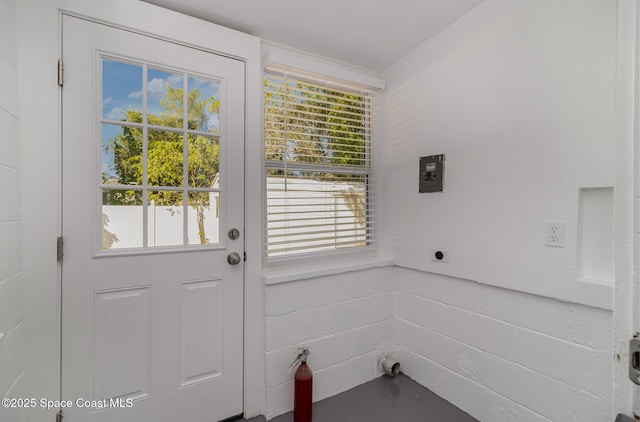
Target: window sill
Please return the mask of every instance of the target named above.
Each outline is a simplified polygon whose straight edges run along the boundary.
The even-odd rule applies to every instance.
[[[394,258],[383,256],[374,256],[372,257],[363,257],[343,262],[327,263],[312,264],[265,269],[262,274],[262,280],[265,285],[271,285],[296,281],[331,275],[335,275],[350,272],[390,266],[394,265]]]

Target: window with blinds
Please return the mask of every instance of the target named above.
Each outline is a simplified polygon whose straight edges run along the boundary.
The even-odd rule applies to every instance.
[[[264,72],[266,199],[265,249],[267,258],[285,257],[306,253],[336,251],[348,248],[362,248],[372,246],[375,241],[375,216],[373,206],[371,166],[371,96],[361,91],[330,87],[275,72]]]

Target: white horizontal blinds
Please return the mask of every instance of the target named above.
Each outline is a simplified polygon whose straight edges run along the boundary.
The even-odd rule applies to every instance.
[[[268,258],[304,253],[370,246],[375,242],[375,213],[372,206],[370,187],[371,170],[370,99],[368,94],[354,90],[338,89],[272,72],[266,72],[264,81],[265,103],[265,128],[266,210],[265,250]]]

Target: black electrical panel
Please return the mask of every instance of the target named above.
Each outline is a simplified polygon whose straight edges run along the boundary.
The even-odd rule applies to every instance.
[[[441,155],[436,155],[421,157],[419,161],[420,168],[419,171],[419,193],[436,192],[443,192],[445,154],[439,154]]]

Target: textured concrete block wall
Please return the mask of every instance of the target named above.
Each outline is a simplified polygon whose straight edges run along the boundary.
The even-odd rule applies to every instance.
[[[417,381],[483,422],[518,421],[606,421],[611,419],[612,375],[612,328],[610,311],[572,304],[459,279],[396,267],[394,271],[397,290],[397,340],[400,347],[398,355],[404,372]]]
[[[615,186],[615,174],[616,19],[618,3],[614,0],[581,0],[518,2],[506,0],[487,0],[383,71],[386,87],[382,97],[382,186],[383,244],[393,252],[397,285],[397,340],[402,368],[407,374],[483,422],[518,421],[612,421],[612,313],[604,309],[612,306],[611,278],[590,284],[576,279],[581,270],[577,257],[583,228],[579,223],[581,188]],[[416,177],[419,156],[446,154],[445,190],[438,194],[419,194]],[[544,241],[546,221],[565,221],[567,229],[563,248],[548,248]],[[450,256],[447,264],[431,261],[431,250],[446,249]]]
[[[23,326],[21,263],[20,254],[21,243],[19,178],[18,81],[16,23],[16,0],[0,0],[0,76],[0,152],[0,380],[0,397],[24,397]],[[0,407],[0,421],[10,422],[26,420],[23,409],[11,409]]]
[[[395,329],[395,296],[392,266],[267,286],[266,291],[266,325],[267,417],[272,418],[293,409],[293,373],[287,372],[287,368],[295,356],[296,347],[308,346],[312,353],[308,362],[314,373],[314,402],[354,387],[381,375],[377,367],[378,351],[386,349],[394,343]]]

